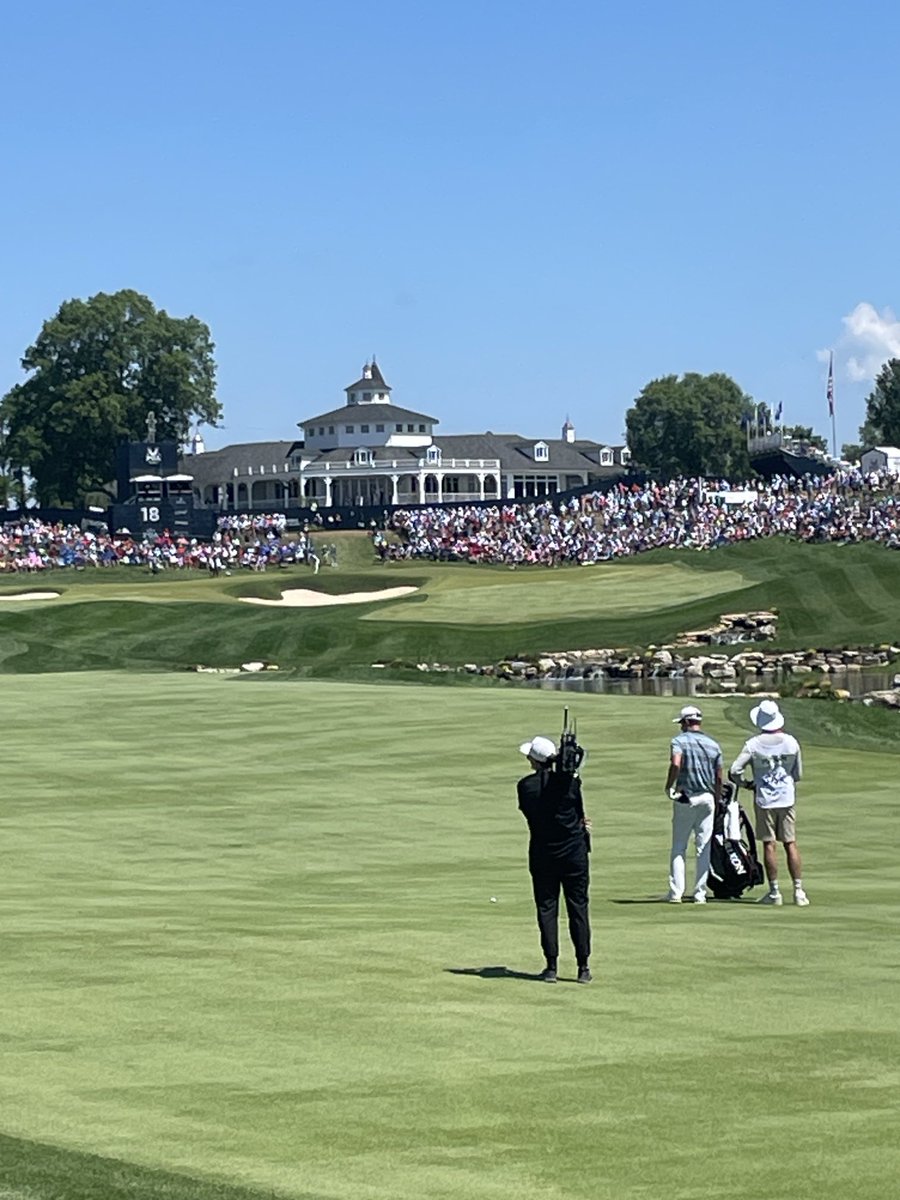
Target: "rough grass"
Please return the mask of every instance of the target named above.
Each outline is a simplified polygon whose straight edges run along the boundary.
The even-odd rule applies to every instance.
[[[593,905],[596,984],[575,986],[568,952],[556,988],[526,978],[540,964],[514,789],[522,738],[557,729],[561,706],[554,695],[345,685],[123,673],[7,678],[0,701],[4,735],[3,1014],[0,1025],[0,1194],[8,1200],[107,1200],[152,1196],[178,1200],[256,1200],[273,1195],[324,1200],[506,1200],[628,1200],[787,1196],[794,1200],[893,1200],[898,1173],[896,1032],[898,1021],[894,755],[878,751],[881,713],[828,705],[829,736],[808,741],[799,824],[811,908],[760,909],[749,903],[673,907],[646,902],[665,887],[669,806],[661,795],[673,704],[649,698],[572,697],[571,705],[591,754],[584,785],[595,826]],[[708,726],[732,755],[747,735],[745,704],[705,701]],[[843,721],[866,744],[848,748]]]

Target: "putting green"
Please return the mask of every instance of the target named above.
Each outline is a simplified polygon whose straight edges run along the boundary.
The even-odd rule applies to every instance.
[[[426,622],[459,625],[497,625],[595,616],[618,617],[681,606],[699,600],[738,591],[759,581],[735,570],[701,571],[682,564],[629,563],[625,564],[599,564],[578,570],[567,569],[545,574],[537,567],[501,575],[492,572],[488,581],[476,567],[461,587],[458,573],[429,585],[424,603],[392,605],[364,616],[365,621]]]

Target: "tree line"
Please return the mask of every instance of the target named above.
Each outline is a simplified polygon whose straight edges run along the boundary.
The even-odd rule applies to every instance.
[[[12,494],[23,504],[31,496],[43,506],[80,506],[93,494],[113,499],[116,447],[124,440],[143,440],[151,410],[155,415],[157,438],[186,444],[193,422],[216,426],[223,413],[215,393],[214,345],[207,325],[194,316],[176,319],[134,290],[65,301],[43,327],[20,361],[26,376],[0,399],[0,505]],[[767,404],[756,404],[728,374],[670,375],[648,382],[626,413],[626,437],[634,465],[659,474],[738,478],[751,472],[747,446],[747,429],[773,427],[776,418]],[[875,444],[900,445],[900,358],[884,364],[868,399],[859,444],[844,445],[843,456],[855,461],[861,449]],[[827,441],[810,427],[792,426],[782,432],[824,451]]]

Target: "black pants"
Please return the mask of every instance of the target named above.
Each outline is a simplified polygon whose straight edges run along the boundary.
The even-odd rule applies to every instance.
[[[546,959],[555,963],[559,953],[558,924],[560,887],[565,898],[569,931],[575,950],[578,965],[587,965],[591,950],[588,908],[589,867],[586,851],[560,859],[532,856],[529,862],[542,949]]]

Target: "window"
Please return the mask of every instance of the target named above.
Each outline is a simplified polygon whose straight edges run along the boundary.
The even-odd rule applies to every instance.
[[[522,476],[518,475],[513,477],[515,499],[541,497],[554,494],[558,489],[558,480],[556,476]]]
[[[320,437],[325,435],[325,427],[319,427],[318,433]]]
[[[355,464],[360,465],[371,465],[372,461],[372,453],[368,448],[360,447],[355,450],[354,457]]]
[[[328,429],[328,433],[329,435],[333,435],[335,431],[334,426],[329,424]]]
[[[621,460],[622,464],[626,464],[630,463],[631,459],[631,453],[628,447],[624,447],[621,452]]]
[[[426,431],[426,426],[423,424],[419,424],[418,428],[418,432],[421,433],[425,433]]]
[[[395,430],[398,434],[403,432],[403,425],[400,423],[396,423],[395,426]]]
[[[441,459],[441,451],[439,447],[434,445],[428,447],[426,454],[426,461],[429,463],[440,463]]]
[[[539,442],[534,445],[533,456],[535,461],[547,461],[549,458],[549,448],[545,442]]]
[[[360,427],[360,432],[362,433],[369,434],[370,430],[369,424],[362,424]]]
[[[365,403],[371,402],[372,396],[372,392],[364,392],[362,398]]]
[[[382,433],[385,431],[385,427],[383,423],[378,423],[375,428],[377,432]]]
[[[345,426],[345,432],[349,434],[353,434],[354,432],[354,426],[352,425],[349,425]]]
[[[613,451],[607,448],[608,449],[601,449],[600,454],[600,465],[609,466],[613,464]]]
[[[411,433],[415,432],[415,428],[413,424],[407,424],[407,433]]]

